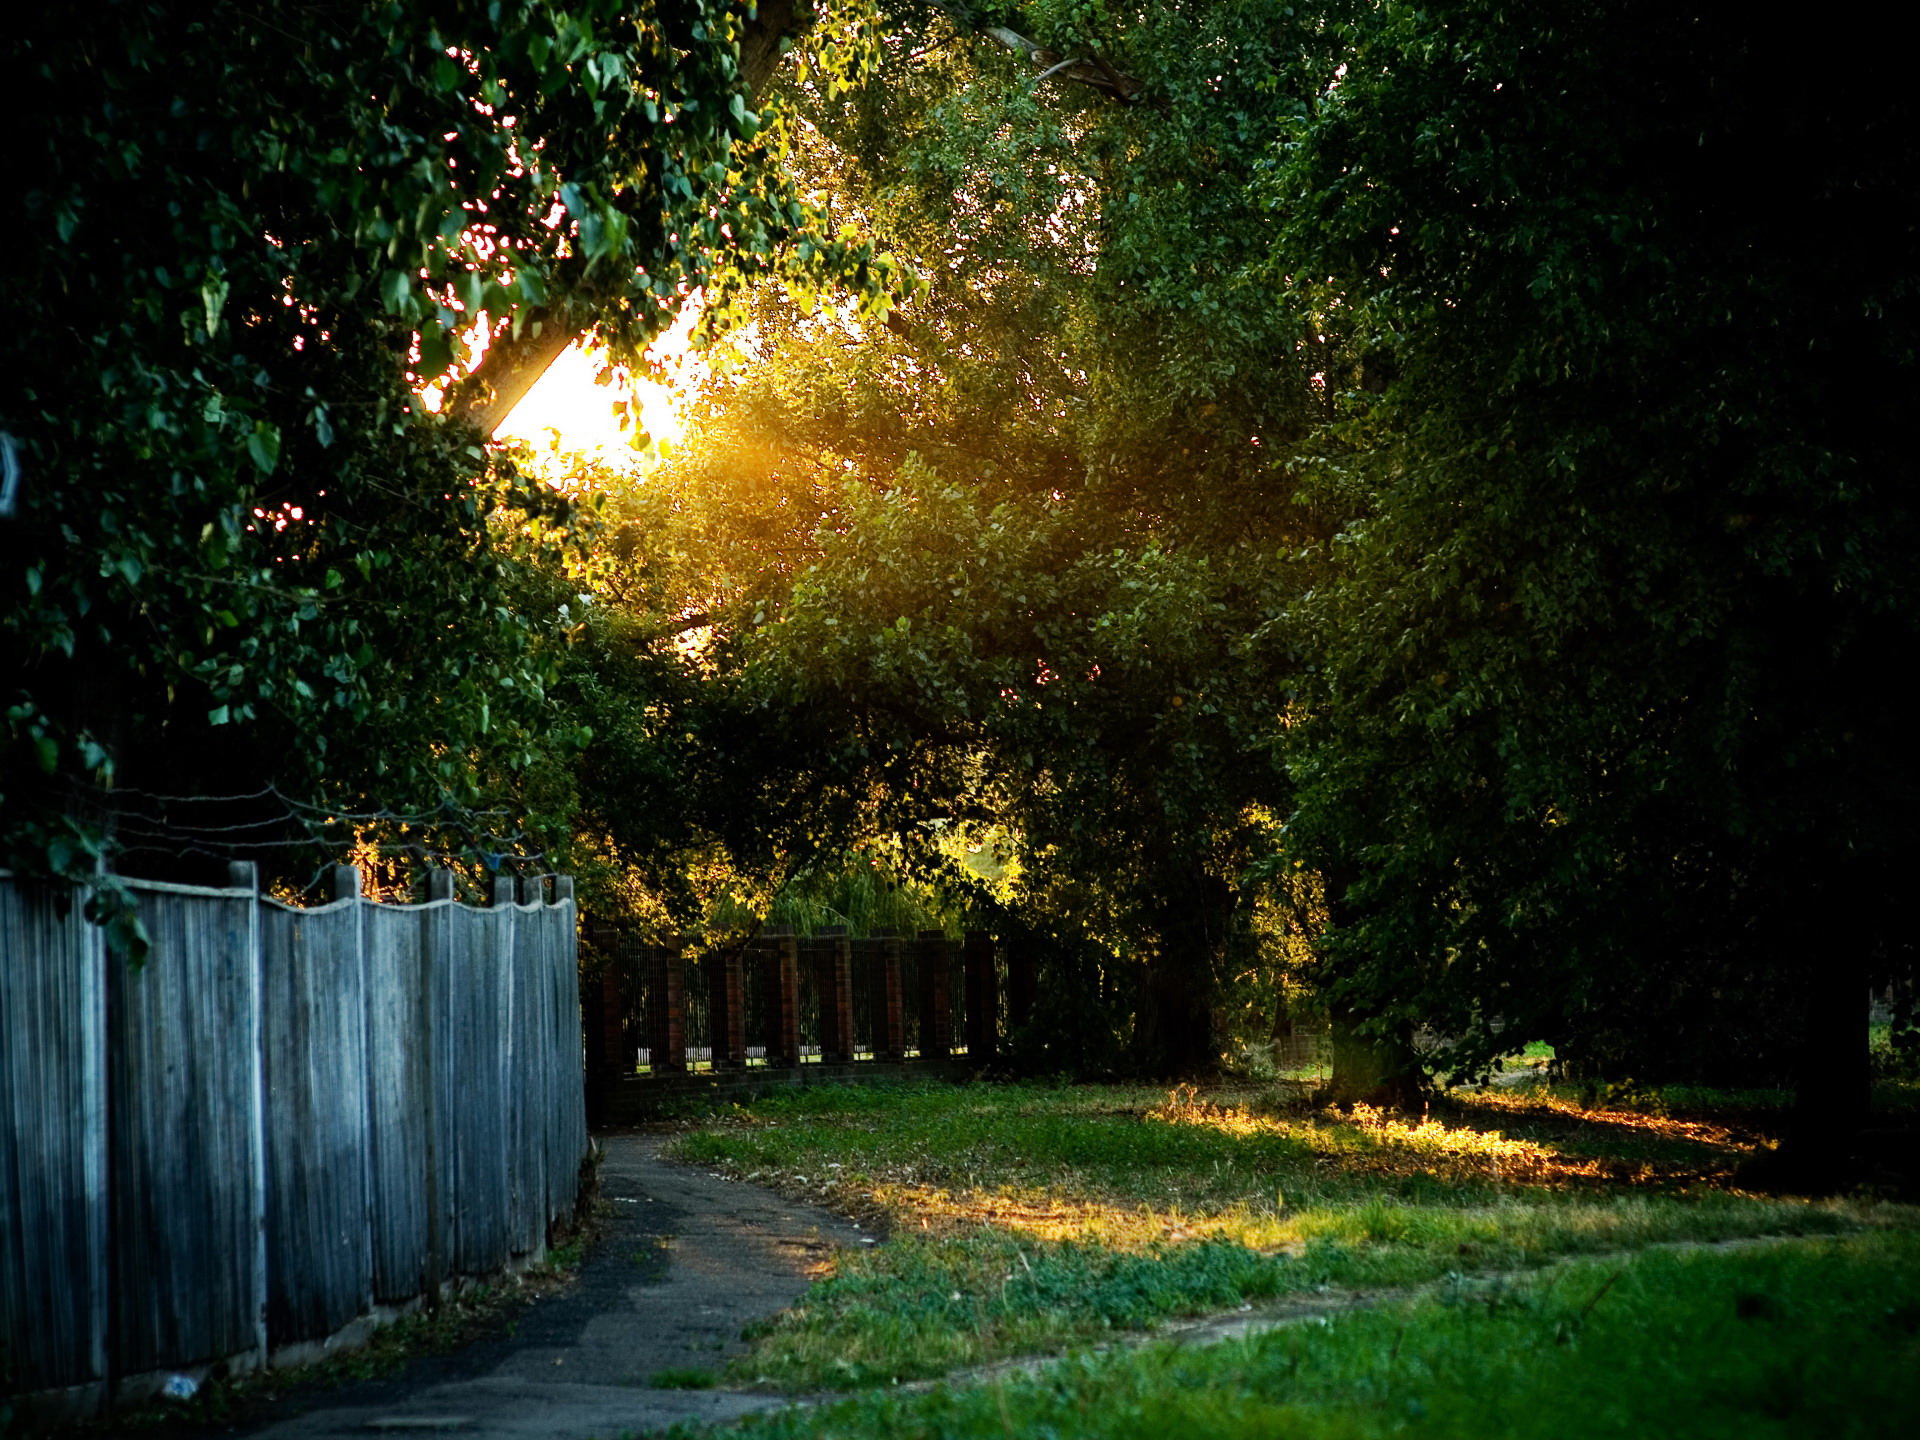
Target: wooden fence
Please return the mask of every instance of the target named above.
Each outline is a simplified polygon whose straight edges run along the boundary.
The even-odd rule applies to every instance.
[[[890,1065],[984,1068],[994,1062],[1004,1036],[1027,1019],[1035,1000],[1032,970],[1019,953],[1005,954],[985,932],[970,932],[958,942],[939,932],[857,939],[833,928],[804,939],[779,926],[736,948],[691,955],[681,943],[651,943],[627,927],[589,926],[584,937],[592,953],[584,999],[589,1107],[597,1123],[635,1118],[681,1086],[670,1082],[701,1077],[700,1088],[803,1082],[819,1075],[851,1080]]]
[[[113,959],[70,888],[0,880],[0,1396],[32,1396],[28,1409],[70,1414],[147,1394],[168,1374],[282,1361],[456,1283],[541,1256],[552,1222],[572,1212],[586,1143],[574,911],[570,878],[517,898],[514,880],[497,881],[492,909],[455,903],[450,873],[433,874],[426,905],[378,905],[360,898],[357,871],[340,866],[332,904],[299,910],[259,896],[247,864],[225,890],[130,880],[153,950],[138,970]]]

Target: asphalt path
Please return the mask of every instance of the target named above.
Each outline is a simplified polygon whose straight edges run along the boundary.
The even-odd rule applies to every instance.
[[[874,1240],[845,1218],[791,1203],[766,1190],[663,1160],[664,1135],[602,1136],[601,1194],[613,1210],[572,1285],[529,1306],[510,1333],[443,1356],[415,1360],[395,1379],[359,1383],[314,1399],[312,1410],[252,1432],[261,1440],[366,1440],[370,1435],[442,1433],[507,1440],[619,1440],[685,1421],[723,1422],[791,1401],[753,1392],[654,1388],[650,1382],[663,1371],[718,1368],[743,1349],[742,1328],[791,1304],[836,1248],[870,1245]]]

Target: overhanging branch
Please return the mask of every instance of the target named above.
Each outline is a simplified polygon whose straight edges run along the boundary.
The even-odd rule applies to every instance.
[[[448,413],[477,427],[485,435],[492,436],[513,409],[565,349],[590,330],[593,323],[538,307],[521,315],[516,336],[505,332],[491,343],[477,368],[453,389]],[[764,89],[781,58],[783,42],[800,31],[811,18],[811,8],[803,8],[803,0],[761,0],[741,39],[739,72],[748,95],[756,95]]]

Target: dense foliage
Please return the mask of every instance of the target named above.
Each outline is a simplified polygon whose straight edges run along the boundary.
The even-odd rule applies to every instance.
[[[1283,793],[1281,772],[1258,752],[1272,713],[1268,670],[1253,633],[1282,612],[1289,577],[1274,558],[1300,542],[1306,520],[1286,499],[1274,442],[1306,430],[1316,405],[1303,363],[1284,386],[1168,408],[1169,380],[1130,363],[1170,327],[1136,287],[1187,262],[1149,242],[1159,218],[1116,226],[1114,188],[1150,195],[1201,165],[1192,135],[1142,121],[1150,152],[1123,164],[1136,139],[1105,131],[1083,104],[1062,111],[1031,94],[1014,57],[961,46],[940,19],[888,31],[865,82],[839,91],[796,85],[790,103],[807,128],[794,156],[804,180],[828,193],[917,275],[913,300],[882,325],[763,292],[747,352],[709,387],[686,450],[622,501],[621,602],[651,614],[661,649],[698,637],[682,654],[711,691],[731,688],[779,738],[784,786],[803,803],[786,814],[754,787],[761,823],[819,856],[863,833],[908,872],[954,880],[961,856],[997,871],[975,915],[1039,954],[1048,974],[1034,1064],[1114,1064],[1118,1047],[1157,1069],[1216,1064],[1215,1014],[1235,978],[1277,958],[1254,935],[1258,897],[1242,881],[1251,860],[1272,857]],[[1132,280],[1112,279],[1099,263],[1116,230],[1133,245]],[[1186,330],[1223,341],[1218,304]],[[1267,318],[1246,304],[1240,341]]]
[[[0,412],[22,476],[1,532],[8,715],[0,766],[7,850],[14,862],[78,874],[101,852],[137,849],[113,812],[142,789],[231,796],[267,785],[315,805],[445,818],[488,794],[525,802],[528,777],[579,737],[552,728],[542,702],[570,616],[524,562],[566,517],[559,497],[488,458],[474,429],[418,398],[458,379],[471,352],[591,324],[618,347],[644,342],[699,285],[720,297],[757,267],[864,280],[866,252],[830,239],[781,174],[782,131],[746,107],[737,70],[743,12],[715,0],[662,6],[528,0],[479,6],[116,2],[87,18],[41,9],[16,22],[12,94],[24,124],[23,178],[5,202],[20,261],[7,292],[6,370],[17,379]],[[184,843],[149,815],[161,849]]]
[[[1828,1047],[1800,1065],[1864,1080],[1867,981],[1912,960],[1892,908],[1916,786],[1898,658],[1915,652],[1913,465],[1903,432],[1916,398],[1916,172],[1910,94],[1899,84],[1802,85],[1830,59],[1746,18],[1567,4],[1516,13],[1466,4],[1362,11],[1341,22],[1341,69],[1258,192],[1276,231],[1268,277],[1280,304],[1334,294],[1357,361],[1339,417],[1312,446],[1309,489],[1340,519],[1325,582],[1301,612],[1320,660],[1288,758],[1302,794],[1294,833],[1313,862],[1352,879],[1340,946],[1354,983],[1380,1002],[1460,1037],[1457,1059],[1484,1062],[1515,1026],[1601,1068],[1779,1075],[1806,1014],[1829,1025]]]
[[[18,40],[33,165],[8,202],[26,267],[9,293],[8,366],[25,381],[0,414],[25,476],[0,528],[12,677],[1,783],[10,856],[77,873],[110,841],[111,793],[255,791],[416,818],[416,846],[492,858],[567,842],[606,902],[664,923],[752,923],[796,880],[816,897],[852,876],[945,877],[925,915],[968,904],[1045,957],[1050,1066],[1116,1051],[1163,1070],[1217,1061],[1223,1025],[1273,1025],[1323,912],[1315,982],[1343,1028],[1380,1039],[1374,1081],[1483,1068],[1526,1036],[1596,1076],[1782,1077],[1864,1097],[1868,986],[1913,971],[1894,905],[1917,788],[1898,695],[1919,620],[1905,422],[1915,409],[1917,195],[1910,88],[1745,16],[1648,5],[1200,1],[1131,9],[1097,0],[832,6],[764,101],[743,94],[740,7],[506,4],[441,20],[415,5],[180,8],[127,0],[84,30],[36,18]],[[578,475],[593,517],[481,445],[462,362],[594,326],[628,360],[696,286],[717,332],[744,323],[682,450],[641,480]],[[458,819],[493,796],[537,822]]]
[[[1898,678],[1917,616],[1902,562],[1915,543],[1897,429],[1913,398],[1913,160],[1899,87],[1868,84],[1807,99],[1784,129],[1769,102],[1805,62],[1740,20],[1562,4],[1519,18],[1493,5],[1268,8],[1218,3],[1132,11],[1037,5],[1000,17],[1061,55],[1086,54],[1129,81],[1131,103],[1057,80],[1035,89],[1017,54],[900,24],[866,86],[800,103],[820,140],[798,158],[927,276],[927,293],[886,328],[765,314],[760,363],[717,404],[705,467],[780,497],[786,568],[734,592],[765,632],[752,650],[795,710],[848,718],[842,747],[899,833],[968,816],[1014,831],[1036,912],[1108,916],[1094,931],[1148,956],[1168,948],[1164,910],[1204,917],[1211,883],[1232,915],[1262,879],[1309,863],[1331,886],[1333,1001],[1386,1036],[1423,1024],[1456,1069],[1486,1065],[1520,1033],[1552,1037],[1568,1063],[1611,1074],[1864,1075],[1866,982],[1911,965],[1889,907],[1914,769],[1898,733]],[[1218,976],[1218,947],[1170,985],[1196,1006]],[[1231,840],[1266,808],[1288,818],[1284,842]],[[1833,1064],[1797,1058],[1813,1019]]]

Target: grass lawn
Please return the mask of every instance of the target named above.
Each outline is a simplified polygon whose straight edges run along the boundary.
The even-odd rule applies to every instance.
[[[1398,1436],[1469,1440],[1603,1436],[1767,1440],[1771,1437],[1904,1437],[1920,1433],[1920,1246],[1909,1231],[1790,1243],[1740,1253],[1655,1251],[1625,1260],[1582,1261],[1513,1285],[1453,1281],[1425,1298],[1204,1348],[1166,1345],[1074,1357],[1033,1374],[910,1395],[870,1394],[827,1407],[789,1411],[743,1426],[748,1440],[891,1440],[1047,1437],[1051,1440],[1191,1440]]]
[[[1880,1264],[1912,1281],[1920,1213],[1866,1198],[1812,1203],[1749,1197],[1727,1187],[1735,1165],[1770,1142],[1765,1098],[1693,1096],[1680,1108],[1643,1096],[1637,1109],[1595,1110],[1538,1087],[1453,1096],[1424,1120],[1311,1112],[1283,1089],[1166,1090],[985,1085],[790,1091],[704,1121],[676,1142],[681,1157],[867,1218],[888,1230],[888,1244],[843,1259],[794,1309],[772,1321],[727,1380],[797,1391],[879,1389],[1014,1356],[1082,1352],[1170,1319],[1334,1290],[1387,1290],[1446,1282],[1465,1295],[1477,1278],[1552,1269],[1540,1292],[1505,1284],[1491,1306],[1423,1300],[1413,1310],[1401,1359],[1458,1343],[1457,1327],[1484,1313],[1490,1356],[1528,1327],[1563,1325],[1566,1299],[1593,1287],[1558,1261],[1604,1255],[1593,1275],[1614,1274],[1622,1254],[1661,1242],[1710,1242],[1767,1236],[1832,1237],[1817,1255],[1856,1278]],[[1140,1386],[1227,1385],[1226,1350],[1248,1356],[1331,1339],[1292,1332],[1254,1345],[1174,1355],[1117,1353],[1076,1363],[1074,1386]],[[1616,1283],[1648,1308],[1684,1299],[1686,1266],[1765,1267],[1800,1263],[1766,1252],[1646,1257]],[[1327,1353],[1318,1384],[1334,1385],[1370,1341]],[[1341,1319],[1338,1335],[1371,1336],[1385,1313]],[[1282,1404],[1250,1380],[1235,1393],[1255,1407]],[[1609,1296],[1592,1315],[1621,1313],[1624,1297]],[[1015,1387],[1027,1404],[1043,1406],[1043,1391]],[[1046,1433],[1039,1413],[1013,1433]],[[1059,1434],[1133,1434],[1081,1426]]]

